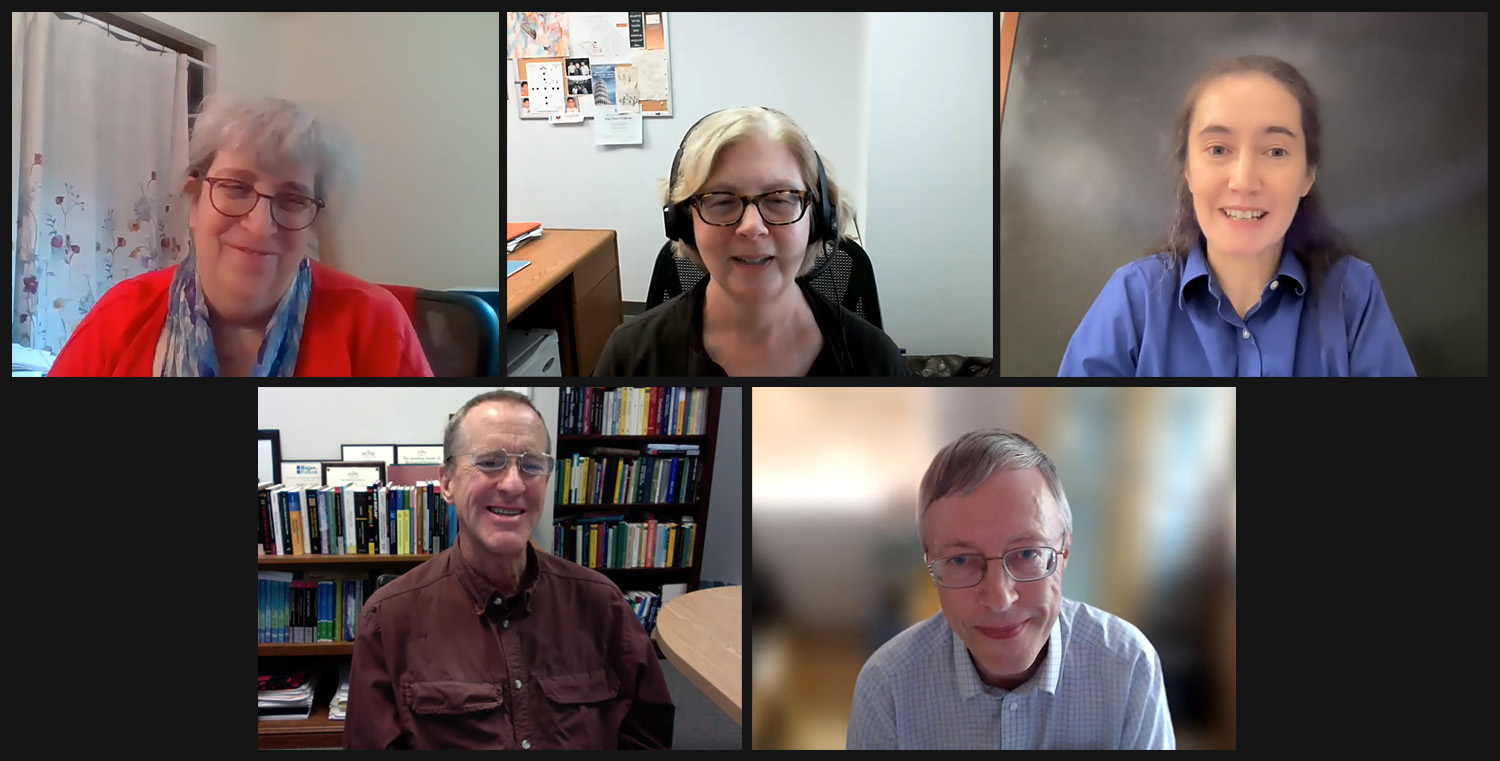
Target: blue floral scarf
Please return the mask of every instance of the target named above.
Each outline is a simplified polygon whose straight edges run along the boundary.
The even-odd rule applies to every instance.
[[[191,254],[179,264],[169,289],[169,310],[162,338],[160,377],[219,377],[219,365],[212,334],[208,309],[201,296],[201,282],[197,275],[196,254]],[[303,325],[311,288],[310,260],[304,258],[291,285],[281,299],[268,325],[251,373],[251,377],[290,377],[294,373]]]

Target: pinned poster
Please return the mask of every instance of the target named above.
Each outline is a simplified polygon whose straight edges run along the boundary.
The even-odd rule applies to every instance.
[[[596,145],[640,145],[642,141],[641,113],[639,111],[622,113],[600,109],[594,114]]]
[[[621,113],[640,111],[640,100],[638,94],[636,69],[628,65],[616,65],[615,70],[615,82],[617,106],[617,111]]]

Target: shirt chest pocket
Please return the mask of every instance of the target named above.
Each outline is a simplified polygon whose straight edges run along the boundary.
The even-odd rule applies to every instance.
[[[576,748],[616,748],[619,724],[623,717],[618,709],[619,683],[613,671],[601,668],[579,672],[538,676],[539,684],[548,701],[555,734],[559,741]]]
[[[404,698],[412,718],[413,748],[494,748],[500,746],[500,711],[503,700],[503,692],[493,684],[456,681],[425,681],[404,683]]]

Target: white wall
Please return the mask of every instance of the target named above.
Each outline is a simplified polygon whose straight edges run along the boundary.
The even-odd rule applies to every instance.
[[[642,146],[594,146],[592,120],[565,126],[518,118],[516,100],[506,102],[507,219],[559,227],[615,229],[619,236],[622,298],[644,302],[654,260],[664,242],[658,181],[666,178],[681,138],[693,123],[714,109],[763,104],[789,113],[805,130],[856,206],[862,237],[875,269],[886,331],[910,354],[948,353],[993,356],[992,230],[992,14],[734,13],[668,13],[673,118],[644,119]]]
[[[871,13],[870,49],[882,53],[870,56],[869,76],[877,97],[871,98],[869,153],[869,209],[871,245],[889,253],[876,271],[881,283],[881,305],[888,332],[910,354],[953,354],[993,357],[994,260],[993,255],[993,115],[997,107],[994,81],[993,14]]]
[[[342,444],[388,444],[441,445],[447,417],[471,398],[495,387],[405,388],[262,387],[258,389],[258,429],[279,430],[282,460],[339,460]],[[532,388],[532,402],[539,410],[555,443],[557,434],[557,388]],[[551,551],[553,498],[549,488],[541,520],[533,534],[539,545]]]
[[[364,156],[364,177],[345,213],[337,248],[322,255],[324,261],[369,281],[435,288],[498,288],[499,194],[500,13],[246,13],[162,12],[125,15],[213,48],[205,55],[214,66],[210,91],[273,95],[307,103],[329,115],[352,134]]]
[[[705,581],[722,581],[733,584],[743,584],[743,438],[744,430],[742,390],[736,387],[726,387],[722,392],[718,435],[716,445],[711,498],[707,523],[704,529],[706,537],[700,578]]]

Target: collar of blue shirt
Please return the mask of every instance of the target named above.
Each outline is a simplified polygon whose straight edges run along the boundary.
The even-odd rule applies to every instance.
[[[1019,695],[1038,690],[1051,694],[1056,693],[1061,670],[1062,653],[1064,649],[1061,622],[1062,617],[1059,613],[1054,622],[1046,648],[1047,652],[1035,676],[1013,691],[1007,691],[985,685],[982,681],[963,640],[949,626],[949,636],[952,642],[955,672],[960,695],[966,700],[982,694],[1000,699],[1011,692]]]
[[[1181,270],[1178,298],[1179,309],[1184,309],[1184,298],[1188,285],[1200,278],[1210,278],[1210,273],[1201,243],[1192,249],[1184,266]],[[1295,294],[1301,296],[1305,291],[1307,279],[1305,270],[1298,257],[1289,250],[1284,248],[1275,280],[1287,278],[1295,283]]]

